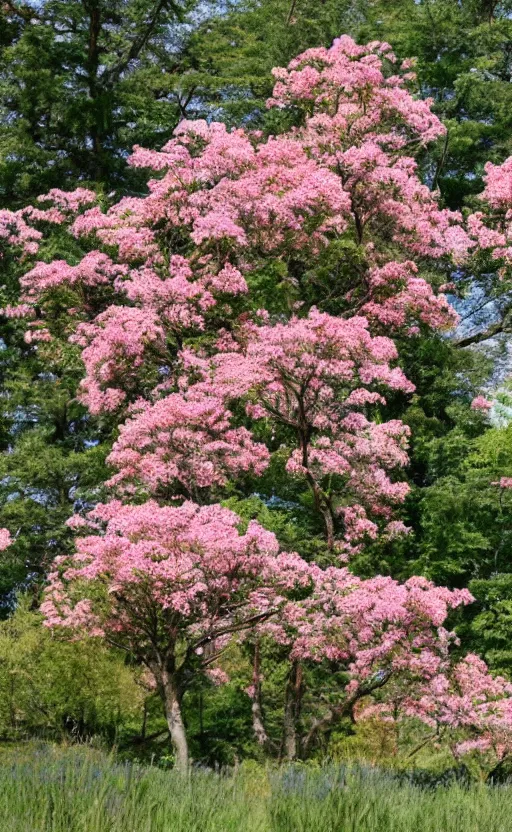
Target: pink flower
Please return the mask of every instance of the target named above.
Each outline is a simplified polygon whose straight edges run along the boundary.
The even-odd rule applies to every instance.
[[[12,544],[12,539],[10,533],[7,529],[3,528],[0,531],[0,552],[6,549]]]
[[[473,399],[471,403],[471,408],[476,411],[481,411],[486,412],[490,410],[493,406],[492,402],[488,400],[484,397],[480,395]]]

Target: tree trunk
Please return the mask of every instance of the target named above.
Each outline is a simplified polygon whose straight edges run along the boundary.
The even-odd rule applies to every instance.
[[[142,743],[145,741],[146,737],[147,717],[148,715],[147,706],[147,702],[145,698],[143,706],[143,716],[140,736],[140,740]]]
[[[91,102],[92,121],[90,133],[93,155],[94,177],[99,182],[103,177],[104,170],[103,157],[103,147],[102,136],[104,115],[102,111],[101,100],[101,92],[98,81],[99,62],[100,60],[99,43],[102,29],[101,12],[98,2],[93,2],[88,5],[89,19],[89,35],[87,59],[87,70],[89,95]]]
[[[261,701],[261,684],[260,661],[260,651],[259,642],[255,643],[253,657],[253,684],[252,707],[252,719],[253,729],[256,740],[261,747],[265,749],[269,747],[269,739],[264,725]]]
[[[309,449],[310,429],[306,426],[300,429],[299,435],[302,454],[302,464],[306,473],[306,479],[313,494],[316,509],[321,515],[324,521],[326,537],[328,547],[331,552],[334,548],[335,537],[334,520],[331,506],[329,500],[322,490],[309,468]],[[303,406],[299,401],[299,409],[303,412]],[[306,421],[305,416],[302,416],[302,422],[306,425]]]
[[[185,728],[181,711],[181,699],[174,681],[168,673],[164,673],[164,677],[162,680],[162,686],[164,709],[175,756],[175,765],[176,769],[183,773],[187,772],[189,764],[189,760],[188,745]]]
[[[298,734],[298,722],[300,715],[302,701],[303,687],[303,674],[301,664],[294,661],[290,672],[286,687],[285,696],[283,742],[283,757],[289,761],[297,760],[300,752]]]

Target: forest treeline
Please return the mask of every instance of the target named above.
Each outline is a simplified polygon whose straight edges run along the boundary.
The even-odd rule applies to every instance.
[[[0,307],[12,310],[28,294],[35,322],[51,319],[53,342],[47,343],[16,314],[1,317],[0,526],[10,530],[12,542],[0,557],[0,734],[8,738],[37,735],[86,739],[96,735],[137,755],[169,754],[166,727],[153,681],[147,678],[133,650],[128,658],[113,647],[63,640],[41,624],[40,602],[54,558],[73,552],[74,529],[65,521],[107,501],[120,444],[119,417],[80,394],[87,360],[73,339],[73,310],[83,305],[88,321],[103,313],[116,298],[69,285],[50,298],[27,292],[26,271],[33,266],[29,247],[22,256],[10,249],[12,214],[30,220],[27,206],[46,207],[37,197],[79,188],[95,194],[100,211],[148,193],[148,164],[127,161],[134,147],[161,151],[183,119],[224,123],[229,130],[257,131],[264,139],[300,131],[307,106],[266,106],[276,83],[273,67],[286,67],[298,55],[348,34],[357,44],[389,43],[400,63],[413,58],[412,95],[428,101],[445,128],[430,142],[410,140],[419,179],[434,194],[439,207],[473,217],[480,211],[487,164],[502,165],[512,153],[512,3],[489,0],[182,0],[3,0],[0,17]],[[437,290],[442,286],[461,317],[456,329],[419,327],[416,337],[396,336],[401,369],[415,388],[410,395],[393,394],[374,421],[399,420],[410,430],[408,462],[400,476],[410,488],[397,514],[408,535],[370,534],[351,553],[350,570],[363,580],[379,575],[402,583],[417,575],[454,591],[469,589],[475,602],[449,613],[460,643],[454,650],[481,655],[493,673],[512,674],[512,491],[512,402],[506,378],[512,307],[509,266],[498,269],[496,255],[483,254],[470,270],[424,251],[417,257],[420,276]],[[226,651],[221,664],[229,681],[219,686],[203,678],[188,685],[182,703],[192,757],[210,763],[230,763],[242,756],[287,756],[281,735],[282,711],[288,702],[301,726],[323,706],[335,711],[335,686],[347,680],[334,661],[306,668],[306,680],[283,660],[281,650],[249,640]],[[221,505],[274,534],[281,547],[325,568],[335,563],[329,527],[331,484],[301,489],[289,481],[285,466],[291,428],[272,413],[266,426],[255,431],[256,440],[270,449],[271,462],[264,473],[253,466],[214,482]],[[361,237],[340,234],[323,257],[296,253],[263,255],[267,241],[255,243],[250,306],[235,299],[227,316],[267,309],[273,316],[289,315],[301,305],[334,316],[344,314],[353,275],[364,275],[366,266]],[[320,742],[311,741],[311,752],[393,758],[396,738],[388,726],[371,722],[355,731],[347,712]],[[65,260],[74,269],[86,252],[81,238],[56,222],[43,232],[37,259],[47,264]],[[225,322],[220,312],[195,339],[173,335],[173,350],[208,346],[209,329],[222,330]],[[132,402],[166,376],[161,357],[129,394]],[[261,696],[254,696],[254,680],[264,686],[265,738],[254,736]],[[386,253],[401,244],[379,228],[373,245]],[[180,228],[170,245],[188,253],[188,232]],[[424,741],[413,732],[405,738],[406,756]],[[120,239],[103,238],[105,253],[113,258]],[[177,494],[169,490],[157,499],[172,506]],[[240,407],[234,414],[242,430],[249,424]],[[254,675],[259,660],[266,665],[263,678]],[[158,340],[146,329],[137,337]],[[325,691],[316,701],[308,689]],[[136,449],[142,433],[129,440]],[[145,481],[142,464],[137,487]]]

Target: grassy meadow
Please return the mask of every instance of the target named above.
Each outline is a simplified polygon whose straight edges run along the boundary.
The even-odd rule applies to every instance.
[[[350,769],[335,765],[316,768],[295,766],[278,770],[247,766],[225,775],[199,769],[186,777],[154,767],[118,762],[92,748],[29,747],[0,753],[0,829],[4,832],[507,832],[512,829],[512,786],[463,785],[454,783],[436,788],[420,787],[370,768]]]

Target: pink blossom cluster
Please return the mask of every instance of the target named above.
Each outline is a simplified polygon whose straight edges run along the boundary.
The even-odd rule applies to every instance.
[[[342,509],[347,539],[354,540],[368,534],[375,536],[378,527],[366,519],[363,501],[368,510],[390,520],[390,504],[403,501],[409,490],[406,484],[392,481],[386,472],[405,466],[408,429],[398,420],[376,424],[359,411],[369,404],[386,402],[381,392],[369,389],[373,384],[380,390],[390,389],[408,393],[413,389],[400,370],[388,365],[397,355],[392,340],[370,336],[365,318],[340,319],[312,310],[307,319],[292,318],[289,323],[247,327],[236,350],[202,358],[195,353],[183,353],[183,365],[194,382],[181,378],[183,390],[149,404],[142,400],[122,428],[109,459],[119,471],[110,481],[112,485],[125,484],[131,490],[138,481],[157,494],[177,481],[192,496],[194,489],[224,483],[227,474],[235,475],[251,470],[258,475],[266,467],[269,457],[266,447],[254,442],[247,428],[232,428],[226,402],[238,399],[246,400],[246,410],[254,420],[262,417],[294,429],[298,448],[291,453],[287,468],[289,472],[319,484],[325,476],[336,474],[343,479],[344,498],[358,501],[359,523],[348,520],[348,508]]]
[[[86,376],[81,385],[80,398],[94,414],[118,409],[126,398],[127,390],[137,389],[148,365],[148,353],[155,353],[160,359],[165,350],[165,330],[152,310],[138,307],[110,306],[96,317],[93,323],[81,323],[71,340],[82,347],[82,357],[86,370]]]
[[[350,690],[384,667],[396,674],[410,667],[431,679],[440,669],[451,637],[438,637],[449,610],[472,601],[467,590],[448,590],[416,577],[402,585],[390,578],[359,579],[345,568],[332,567],[324,570],[294,554],[280,553],[276,537],[252,520],[243,534],[239,529],[239,519],[233,512],[216,505],[200,507],[188,501],[179,507],[162,507],[152,501],[136,506],[113,501],[95,508],[87,520],[97,533],[77,539],[75,556],[57,559],[42,608],[49,626],[81,627],[87,614],[89,623],[102,630],[137,635],[153,605],[164,610],[178,631],[196,639],[200,633],[218,631],[235,623],[237,610],[269,613],[268,620],[259,625],[261,633],[289,646],[291,658],[320,661],[324,658],[344,663],[351,676]],[[79,597],[77,613],[73,595],[73,585],[99,582],[105,582],[112,602],[109,606]],[[286,593],[298,586],[310,589],[305,600],[290,600]],[[88,523],[81,518],[78,527]]]
[[[39,262],[29,271],[21,279],[22,299],[26,304],[32,301],[39,301],[45,293],[60,286],[68,287],[78,285],[83,288],[102,286],[109,286],[120,276],[126,274],[126,266],[114,263],[107,255],[98,251],[88,253],[77,265],[72,266],[63,260],[56,260],[49,263]]]
[[[195,641],[202,635],[236,624],[236,616],[281,603],[281,592],[309,582],[309,566],[296,555],[280,553],[276,537],[253,520],[241,534],[237,515],[219,505],[201,506],[187,501],[178,507],[160,506],[152,500],[138,506],[112,501],[94,509],[90,516],[93,527],[102,528],[103,532],[76,539],[76,555],[69,559],[61,558],[56,560],[42,608],[48,626],[83,627],[84,615],[97,631],[125,633],[130,640],[140,638],[146,616],[154,609],[161,609],[168,623],[164,638],[190,638]],[[82,584],[104,582],[108,589],[110,604],[106,607],[100,602],[96,609],[91,599],[73,599],[73,584],[78,581]]]
[[[185,355],[185,367],[194,374],[202,373],[203,380],[194,386],[209,395],[224,395],[226,399],[245,398],[247,413],[255,419],[264,418],[293,430],[296,437],[296,447],[290,454],[287,469],[290,474],[304,477],[319,501],[324,478],[335,474],[339,479],[338,489],[343,495],[344,504],[336,513],[343,521],[346,542],[354,542],[366,536],[375,537],[379,527],[367,517],[367,512],[390,520],[391,506],[404,500],[409,490],[407,484],[393,481],[388,473],[407,465],[408,428],[396,420],[376,424],[363,413],[366,406],[386,401],[382,394],[385,390],[409,394],[414,388],[399,368],[390,366],[397,356],[396,347],[390,339],[370,334],[367,320],[357,316],[346,320],[312,310],[307,318],[292,317],[287,323],[246,327],[236,350],[218,353],[210,359],[191,354]],[[323,508],[324,514],[336,512],[336,493]]]
[[[450,610],[472,602],[472,597],[467,590],[450,591],[421,578],[413,578],[401,584],[390,578],[380,577],[364,580],[355,577],[348,569],[332,567],[325,570],[311,567],[313,592],[301,603],[287,603],[278,621],[261,624],[260,631],[265,634],[271,627],[273,637],[289,645],[292,659],[319,662],[326,658],[345,667],[350,676],[347,691],[354,692],[377,673],[385,671],[391,677],[413,672],[423,683],[447,667],[448,649],[455,636],[441,629]]]
[[[334,41],[330,48],[312,48],[292,60],[287,69],[280,68],[272,71],[277,82],[268,106],[287,106],[295,104],[299,101],[313,102],[321,113],[325,113],[332,117],[339,116],[345,130],[350,126],[356,135],[366,134],[385,123],[390,141],[405,143],[408,137],[420,138],[424,142],[429,142],[445,132],[445,128],[431,110],[431,101],[412,98],[407,89],[407,82],[411,78],[404,77],[396,67],[396,58],[389,44],[376,41],[363,45],[357,45],[350,36],[344,35]],[[406,137],[396,128],[397,122],[403,125],[410,134]],[[406,63],[400,69],[406,71],[410,68]],[[367,96],[363,106],[363,94],[366,90]]]
[[[49,203],[51,207],[43,208],[35,206],[28,206],[22,209],[21,213],[31,222],[60,225],[66,222],[69,218],[78,213],[81,208],[97,201],[97,196],[94,191],[83,188],[78,188],[71,192],[66,192],[53,187],[47,194],[41,195],[36,199],[38,203]]]
[[[349,198],[336,175],[309,158],[299,142],[283,137],[260,142],[240,130],[228,132],[224,124],[197,122],[182,122],[175,136],[159,153],[136,148],[130,160],[131,165],[164,171],[164,175],[148,183],[150,192],[145,198],[126,198],[103,215],[97,207],[87,211],[74,222],[73,230],[77,237],[94,233],[103,243],[118,246],[121,259],[125,262],[158,260],[158,237],[153,230],[157,223],[186,230],[192,244],[214,255],[224,252],[259,248],[260,252],[279,254],[291,248],[312,250],[323,242],[322,228],[327,220],[329,228],[344,229],[349,205]]]
[[[129,493],[137,484],[142,485],[152,494],[172,496],[178,484],[187,496],[193,497],[198,490],[217,485],[225,485],[228,478],[238,477],[244,472],[250,471],[256,475],[261,474],[268,464],[269,453],[265,445],[255,442],[246,427],[232,427],[232,415],[226,407],[222,398],[213,394],[208,395],[192,387],[186,394],[174,393],[151,404],[142,401],[133,409],[131,417],[120,427],[120,434],[107,461],[119,470],[108,483],[113,486],[123,486],[122,490]]]
[[[4,209],[0,210],[0,260],[3,256],[3,250],[7,248],[19,249],[23,255],[29,256],[35,254],[39,248],[39,243],[43,236],[41,232],[35,229],[26,222],[23,217],[21,212],[14,212]]]
[[[12,543],[12,539],[9,530],[4,528],[0,528],[0,551],[3,551],[9,547]]]
[[[481,395],[474,398],[471,403],[471,408],[476,411],[480,411],[485,412],[489,411],[493,406],[492,402],[485,398],[485,397]]]
[[[97,196],[95,192],[90,189],[82,188],[78,188],[70,192],[63,191],[57,188],[53,188],[47,193],[38,197],[38,202],[49,202],[61,209],[75,214],[80,208],[97,201]]]
[[[512,157],[509,157],[505,162],[500,165],[495,165],[489,162],[485,166],[485,189],[481,197],[494,209],[503,209],[508,212],[512,203]]]
[[[377,323],[386,331],[397,331],[407,326],[410,334],[417,332],[418,325],[422,325],[440,330],[453,328],[458,319],[457,313],[450,305],[442,293],[436,295],[427,281],[417,276],[419,270],[413,261],[400,262],[390,261],[383,266],[374,268],[368,273],[373,299],[362,306],[360,311],[371,321]]]
[[[361,47],[346,35],[334,42],[331,48],[310,49],[292,61],[288,67],[273,70],[277,81],[269,106],[294,107],[305,112],[304,127],[296,134],[317,160],[338,173],[351,198],[351,214],[360,243],[370,234],[373,242],[391,229],[395,242],[411,253],[439,257],[449,254],[457,260],[464,259],[472,243],[463,227],[461,214],[438,208],[435,197],[418,179],[415,160],[402,154],[410,143],[426,144],[444,133],[445,128],[431,110],[431,101],[414,98],[407,88],[411,75],[395,68],[396,61],[389,45],[376,42]]]
[[[454,744],[454,752],[458,757],[474,753],[487,757],[491,768],[512,753],[512,684],[502,677],[491,675],[485,662],[475,654],[469,654],[454,666],[434,676],[426,687],[418,687],[416,698],[408,698],[404,704],[406,712],[418,717],[431,726],[454,732],[457,739]]]
[[[503,280],[507,274],[506,270],[512,262],[512,157],[509,157],[502,165],[495,165],[489,162],[485,166],[484,182],[485,186],[480,198],[484,204],[484,210],[475,212],[468,217],[467,224],[475,253],[486,252],[490,254],[493,259],[498,261],[498,275]]]

